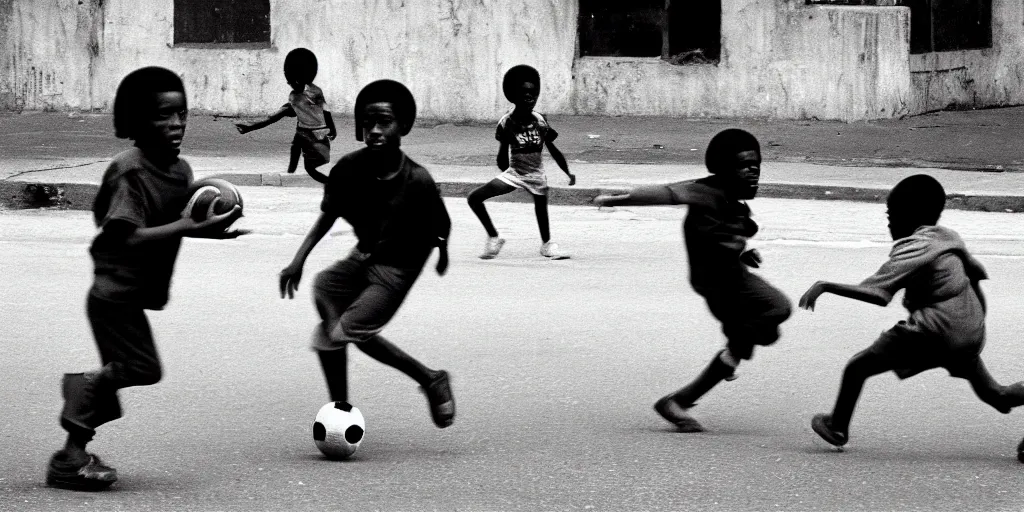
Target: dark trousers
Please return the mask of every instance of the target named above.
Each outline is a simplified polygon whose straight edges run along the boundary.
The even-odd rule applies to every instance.
[[[162,370],[149,323],[143,309],[133,305],[111,302],[90,295],[87,301],[87,314],[100,355],[102,367],[98,372],[88,375],[86,389],[65,389],[66,402],[61,424],[68,430],[79,429],[92,430],[105,423],[121,417],[121,408],[117,394],[118,390],[126,387],[156,384],[162,377]]]

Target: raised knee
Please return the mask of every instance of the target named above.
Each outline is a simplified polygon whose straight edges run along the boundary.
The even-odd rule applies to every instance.
[[[370,329],[353,325],[343,317],[335,325],[328,334],[332,342],[341,344],[346,343],[354,343],[359,344],[368,340],[378,334],[381,329]]]

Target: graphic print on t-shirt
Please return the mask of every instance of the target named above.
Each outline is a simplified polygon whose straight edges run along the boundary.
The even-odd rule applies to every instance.
[[[532,123],[525,126],[521,126],[519,130],[515,133],[515,141],[511,146],[512,150],[517,152],[524,151],[539,151],[542,147],[542,140],[540,132],[536,123]]]

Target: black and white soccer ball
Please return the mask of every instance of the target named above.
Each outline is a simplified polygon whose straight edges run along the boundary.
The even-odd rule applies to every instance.
[[[355,453],[364,438],[365,426],[365,420],[360,410],[347,402],[338,401],[325,404],[317,413],[313,427],[313,439],[318,449],[327,457],[331,459],[346,459]]]

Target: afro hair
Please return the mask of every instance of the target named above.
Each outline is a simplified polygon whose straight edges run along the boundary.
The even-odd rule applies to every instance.
[[[363,141],[362,124],[362,119],[366,106],[375,103],[385,102],[390,103],[401,128],[401,135],[405,136],[409,133],[415,121],[416,115],[416,102],[408,88],[401,83],[393,80],[384,79],[375,81],[365,86],[357,96],[354,107],[354,120],[356,140]]]
[[[538,96],[539,94],[541,85],[540,80],[540,75],[536,69],[527,65],[516,65],[508,70],[504,76],[502,86],[503,93],[508,101],[515,103],[519,85],[527,82],[531,82],[536,84]]]
[[[318,71],[318,62],[314,53],[306,48],[297,48],[290,51],[285,58],[284,67],[284,75],[289,82],[295,82],[303,84],[308,84],[312,83],[316,76]]]
[[[925,174],[916,174],[901,180],[890,192],[887,197],[886,202],[889,211],[920,225],[935,225],[944,209],[946,200],[946,193],[941,184],[934,178]]]
[[[121,82],[116,92],[113,107],[113,121],[116,138],[134,139],[137,135],[139,127],[152,113],[156,106],[156,94],[164,92],[185,92],[183,82],[177,74],[165,68],[152,66],[138,69],[128,74]]]
[[[716,174],[727,169],[733,162],[736,154],[746,151],[756,151],[760,153],[759,141],[750,133],[740,129],[732,128],[721,131],[715,135],[709,143],[705,155],[705,163],[709,173]]]

